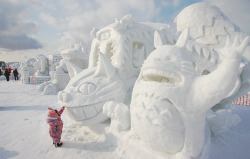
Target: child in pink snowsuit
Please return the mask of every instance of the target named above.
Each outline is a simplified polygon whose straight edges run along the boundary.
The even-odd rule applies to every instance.
[[[63,112],[65,107],[64,106],[58,111],[56,110],[51,108],[47,108],[49,109],[48,115],[47,122],[50,126],[49,130],[50,136],[51,136],[53,140],[53,144],[55,144],[55,147],[59,147],[63,144],[60,142],[61,138],[62,131],[63,125],[63,121],[61,119],[61,115]]]

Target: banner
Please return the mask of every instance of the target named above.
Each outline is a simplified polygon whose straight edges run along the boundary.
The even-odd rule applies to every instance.
[[[242,105],[249,106],[250,106],[250,92],[247,93],[247,94],[243,96],[232,102],[232,104]]]

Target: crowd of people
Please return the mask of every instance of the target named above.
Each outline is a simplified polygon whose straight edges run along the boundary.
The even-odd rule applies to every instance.
[[[19,74],[17,69],[14,69],[13,72],[11,68],[6,68],[6,69],[2,71],[2,69],[0,69],[0,76],[3,75],[5,76],[7,81],[11,80],[10,79],[10,76],[13,75],[12,77],[12,81],[13,80],[19,80]],[[14,79],[13,78],[14,75]]]

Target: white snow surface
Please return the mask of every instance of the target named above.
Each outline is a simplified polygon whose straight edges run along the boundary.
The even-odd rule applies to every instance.
[[[72,123],[65,114],[62,115],[62,119],[64,123],[62,138],[63,146],[59,148],[55,148],[49,135],[49,126],[46,122],[47,114],[47,107],[50,107],[59,109],[60,107],[57,103],[57,95],[44,96],[37,92],[38,85],[26,84],[20,84],[20,81],[12,81],[11,79],[8,83],[2,75],[0,78],[0,136],[0,158],[5,159],[9,158],[18,159],[36,158],[37,159],[59,158],[90,159],[115,159],[119,158],[124,159],[131,159],[162,158],[159,154],[154,152],[146,147],[137,139],[131,139],[128,132],[117,132],[116,134],[119,138],[113,136],[108,133],[109,122],[107,122],[90,127],[79,126]],[[250,157],[250,107],[235,105],[228,105],[232,112],[239,115],[241,118],[241,122],[237,125],[224,132],[219,136],[215,137],[211,136],[211,141],[209,153],[209,159],[220,159],[224,158],[229,159],[246,159]],[[130,142],[127,142],[129,138]]]

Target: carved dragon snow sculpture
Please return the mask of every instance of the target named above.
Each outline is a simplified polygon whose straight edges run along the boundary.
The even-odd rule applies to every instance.
[[[171,154],[176,154],[176,158],[184,159],[189,158],[195,158],[200,154],[204,141],[204,137],[206,113],[211,107],[218,103],[230,93],[234,87],[238,77],[241,60],[241,55],[245,49],[248,43],[248,37],[240,44],[236,41],[231,45],[229,38],[225,47],[218,52],[223,55],[223,59],[216,69],[207,75],[199,75],[195,70],[193,62],[189,55],[188,51],[183,47],[187,44],[188,30],[183,31],[183,32],[175,45],[164,45],[159,37],[155,33],[155,44],[156,50],[153,51],[145,61],[140,74],[135,84],[132,95],[132,99],[130,108],[131,120],[131,130],[136,134],[146,143],[154,149]]]

